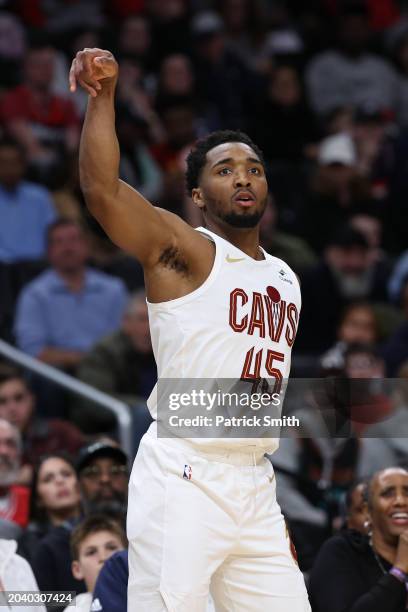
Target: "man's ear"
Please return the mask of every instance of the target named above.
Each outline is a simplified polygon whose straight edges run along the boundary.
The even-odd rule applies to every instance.
[[[204,209],[204,204],[202,192],[200,188],[194,188],[191,193],[191,197],[195,205],[197,205],[200,209]]]
[[[71,567],[72,573],[75,579],[79,580],[83,580],[85,578],[84,577],[80,563],[77,560],[72,562]]]

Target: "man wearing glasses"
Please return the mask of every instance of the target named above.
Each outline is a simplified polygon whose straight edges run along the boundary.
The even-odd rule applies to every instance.
[[[87,514],[93,512],[111,512],[126,513],[128,482],[127,456],[120,447],[109,441],[104,441],[95,442],[81,449],[77,463],[77,471],[85,511]]]

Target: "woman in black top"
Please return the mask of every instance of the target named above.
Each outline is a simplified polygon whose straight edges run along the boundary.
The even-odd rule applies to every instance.
[[[404,612],[407,608],[408,570],[408,472],[399,468],[389,468],[374,475],[367,489],[368,500],[367,504],[369,528],[370,533],[368,537],[362,534],[349,530],[333,537],[322,547],[312,571],[309,586],[310,598],[313,612]]]
[[[70,458],[63,454],[54,453],[41,458],[35,469],[32,487],[30,522],[26,530],[20,539],[18,553],[23,556],[31,563],[39,543],[52,527],[62,524],[66,521],[79,517],[81,512],[81,506],[79,486],[75,468]]]

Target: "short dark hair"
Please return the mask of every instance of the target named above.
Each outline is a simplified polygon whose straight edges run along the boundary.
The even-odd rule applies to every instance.
[[[8,363],[4,362],[5,363],[0,363],[0,387],[4,384],[13,380],[17,380],[22,382],[27,388],[29,391],[29,385],[22,371],[17,367]]]
[[[46,241],[47,247],[49,247],[54,231],[60,228],[60,227],[64,227],[73,226],[78,228],[83,235],[84,233],[84,229],[82,225],[77,221],[75,219],[71,219],[66,217],[60,217],[48,225],[46,232]]]
[[[92,534],[104,531],[110,532],[118,537],[122,542],[125,549],[127,546],[127,539],[124,530],[118,521],[104,514],[91,514],[84,519],[73,531],[70,538],[71,558],[74,561],[79,559],[79,552],[80,546],[84,539]]]
[[[336,246],[344,249],[355,248],[360,248],[367,251],[369,249],[369,245],[365,236],[362,232],[352,227],[347,223],[337,228],[329,239],[328,246]]]
[[[259,147],[254,143],[248,135],[240,131],[228,130],[220,130],[212,133],[197,142],[195,146],[190,152],[186,160],[187,166],[185,175],[187,192],[190,196],[192,190],[198,186],[201,172],[206,162],[206,155],[208,151],[221,144],[232,142],[236,142],[245,144],[252,148],[266,170],[266,166],[263,154]]]

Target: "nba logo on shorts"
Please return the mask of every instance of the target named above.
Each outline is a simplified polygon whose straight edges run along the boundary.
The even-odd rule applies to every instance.
[[[185,463],[184,469],[183,478],[189,480],[191,480],[192,476],[192,468],[190,465],[186,464]]]

